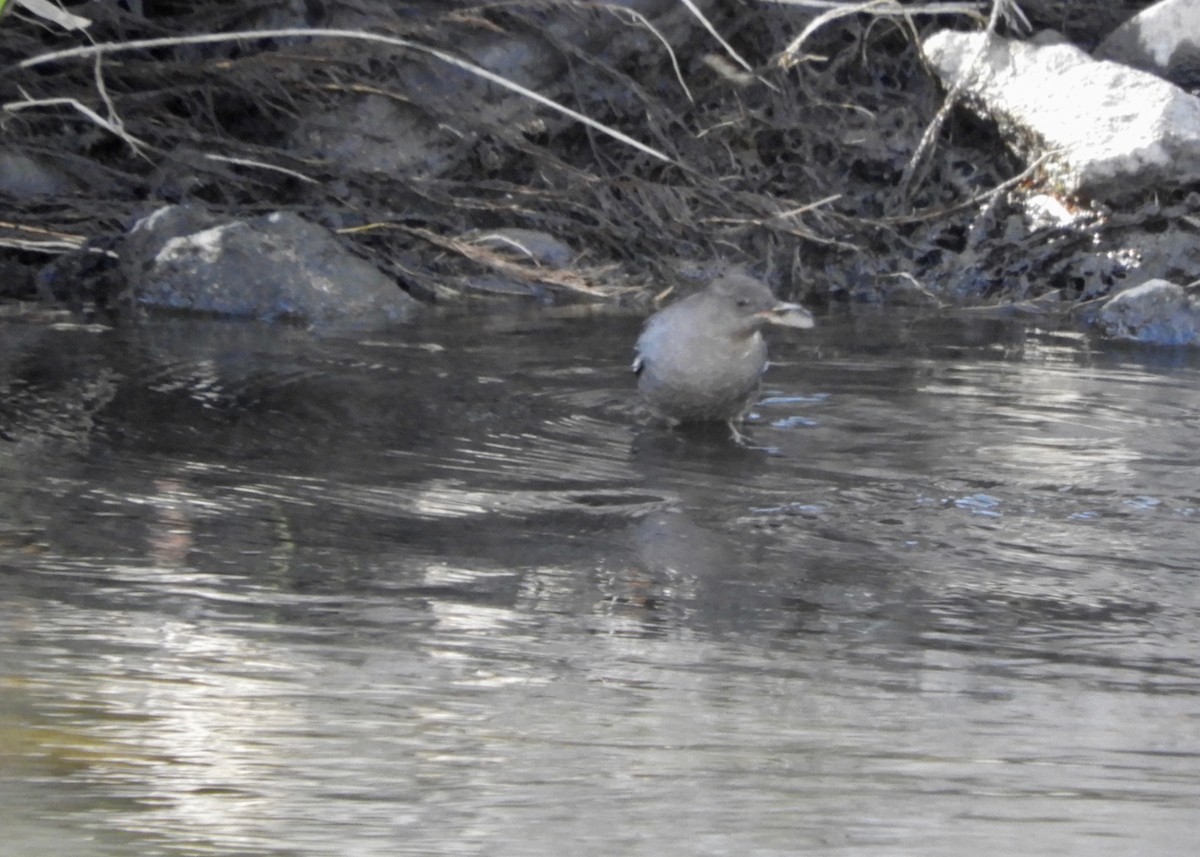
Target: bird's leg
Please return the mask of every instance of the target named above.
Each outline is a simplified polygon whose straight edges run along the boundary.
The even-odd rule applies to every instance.
[[[746,447],[750,446],[750,440],[748,436],[741,432],[737,424],[741,421],[741,417],[726,421],[731,433],[731,439],[738,445]]]

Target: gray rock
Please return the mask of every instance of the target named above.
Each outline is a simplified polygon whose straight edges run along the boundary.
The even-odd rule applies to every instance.
[[[203,213],[181,206],[172,206],[160,210],[136,223],[118,251],[132,301],[147,307],[201,314],[333,326],[377,327],[409,319],[420,305],[379,270],[347,251],[330,231],[290,213],[275,213],[247,220],[217,222]]]
[[[1182,86],[1195,86],[1200,84],[1200,5],[1193,0],[1162,0],[1128,20],[1114,31],[1099,45],[1094,54],[1098,59],[1115,61],[1162,76]]]
[[[1059,190],[1112,202],[1120,201],[1154,186],[1168,186],[1200,180],[1200,100],[1156,76],[1115,63],[1095,60],[1078,48],[1042,34],[1031,42],[1019,42],[984,34],[942,31],[928,38],[923,47],[928,60],[948,87],[965,74],[981,45],[983,50],[968,79],[965,91],[970,105],[997,120],[1012,147],[1031,158],[1048,152],[1047,173]]]
[[[471,236],[475,243],[486,245],[516,253],[540,265],[545,265],[557,268],[565,268],[571,265],[579,255],[574,249],[564,242],[543,231],[512,227],[505,227],[478,233]]]
[[[476,157],[492,158],[489,125],[527,133],[545,133],[549,123],[573,121],[476,74],[421,51],[399,52],[395,73],[400,81],[387,88],[403,93],[403,99],[395,95],[347,93],[334,101],[330,111],[301,121],[292,141],[306,156],[353,164],[357,169],[425,178],[440,177]],[[681,44],[700,26],[694,14],[676,0],[622,0],[593,9],[569,4],[558,10],[548,8],[539,14],[545,30],[516,28],[500,30],[486,25],[464,29],[451,54],[511,82],[568,103],[574,99],[564,45],[618,68],[633,58],[662,53],[664,43]],[[715,0],[694,0],[700,10],[711,9]],[[380,20],[373,27],[398,28],[397,23]],[[364,29],[369,22],[342,24],[348,29]],[[340,9],[330,12],[338,18],[353,13]],[[661,85],[676,85],[673,76],[664,78]],[[618,98],[618,88],[604,97]],[[645,26],[623,26],[634,21]]]
[[[1110,338],[1149,344],[1178,346],[1197,343],[1200,332],[1200,308],[1179,285],[1165,280],[1155,279],[1121,292],[1106,302],[1100,311],[1098,321],[1100,329]]]
[[[358,170],[428,177],[438,176],[454,166],[463,151],[462,134],[441,126],[423,110],[413,105],[379,95],[368,95],[346,100],[327,113],[310,117],[301,124],[293,142],[308,156],[343,163],[353,163]]]
[[[29,156],[16,152],[0,152],[0,192],[22,199],[40,196],[55,196],[70,192],[73,188],[69,179],[60,172]]]

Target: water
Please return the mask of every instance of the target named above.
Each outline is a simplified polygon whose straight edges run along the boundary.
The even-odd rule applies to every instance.
[[[1200,361],[1185,354],[1100,349],[1083,338],[985,318],[909,319],[884,315],[825,319],[816,331],[773,337],[773,367],[745,449],[718,433],[692,437],[636,427],[627,368],[636,319],[442,319],[387,335],[337,340],[237,324],[164,322],[121,331],[4,322],[0,340],[0,744],[0,853],[16,855],[669,855],[1110,855],[1190,853],[1200,832]]]

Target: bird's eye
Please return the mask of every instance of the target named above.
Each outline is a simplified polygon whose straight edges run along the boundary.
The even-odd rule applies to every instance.
[[[750,301],[745,298],[741,298],[736,300],[736,306],[741,307],[745,307],[749,305]]]

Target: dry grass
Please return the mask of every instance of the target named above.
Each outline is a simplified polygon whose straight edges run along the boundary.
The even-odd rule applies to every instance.
[[[150,22],[105,5],[89,32],[98,43],[45,52],[38,30],[8,20],[0,60],[11,65],[0,95],[10,145],[50,161],[83,189],[74,197],[30,202],[20,213],[25,226],[78,235],[118,233],[136,214],[161,201],[190,201],[234,216],[289,209],[338,229],[418,296],[452,298],[480,271],[587,301],[626,297],[632,284],[654,288],[727,265],[747,266],[787,294],[815,299],[872,298],[900,275],[947,298],[985,298],[1002,290],[1019,249],[979,240],[1001,233],[1008,191],[1026,178],[987,134],[951,124],[939,86],[922,66],[916,42],[931,20],[952,13],[966,26],[988,8],[977,4],[840,4],[804,27],[784,2],[699,8],[690,2],[654,19],[602,3],[530,1],[411,6],[367,31],[342,27],[247,29],[254,7],[201,4]],[[553,270],[469,239],[481,230],[516,227],[543,231],[578,249],[570,269]],[[536,57],[532,65],[503,65],[524,52]],[[788,45],[779,34],[801,31]]]

